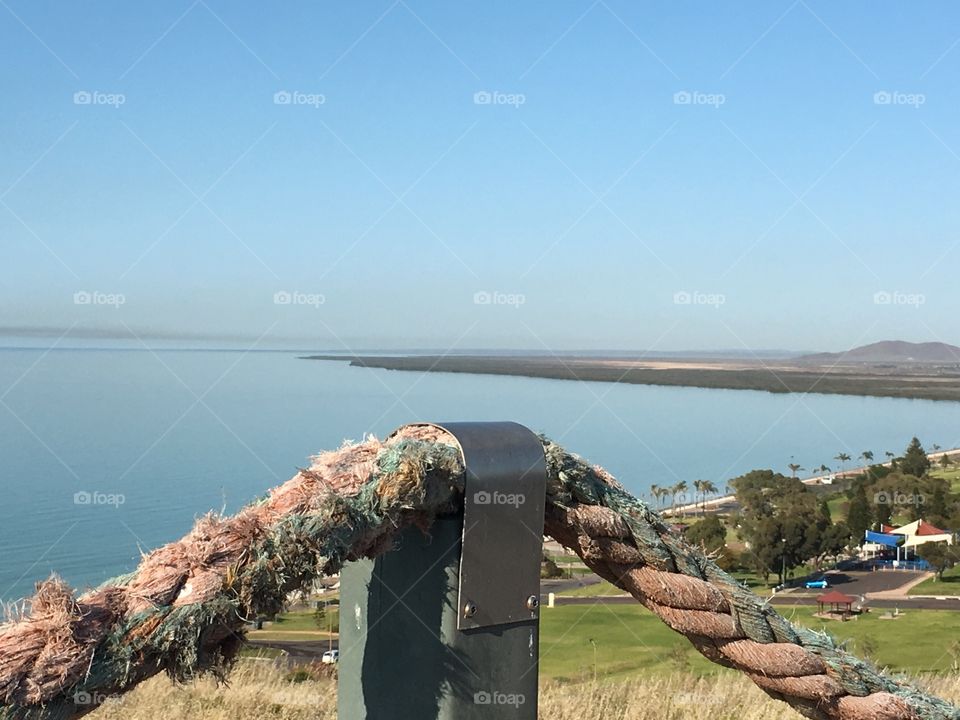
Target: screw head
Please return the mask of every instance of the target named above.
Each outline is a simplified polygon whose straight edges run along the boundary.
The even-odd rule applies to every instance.
[[[473,617],[476,613],[478,608],[475,603],[471,602],[467,602],[463,609],[463,613],[465,617]]]
[[[540,604],[539,597],[535,595],[532,595],[527,598],[526,607],[530,610],[536,610]]]

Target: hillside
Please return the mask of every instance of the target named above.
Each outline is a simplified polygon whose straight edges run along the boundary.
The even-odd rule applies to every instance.
[[[960,364],[960,347],[939,342],[913,343],[902,341],[883,341],[854,348],[845,352],[833,353],[821,353],[802,356],[798,361],[806,363],[866,363],[871,364],[890,363],[899,364],[922,363],[945,364]]]

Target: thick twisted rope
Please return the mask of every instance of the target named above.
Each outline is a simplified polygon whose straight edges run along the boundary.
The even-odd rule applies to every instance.
[[[346,561],[385,553],[399,530],[413,523],[427,531],[434,517],[454,511],[463,500],[463,465],[454,440],[436,428],[410,427],[383,443],[373,439],[319,456],[312,466],[233,518],[203,517],[186,537],[146,555],[136,571],[77,597],[56,577],[39,585],[26,616],[0,626],[0,719],[51,719],[75,718],[163,670],[181,682],[208,672],[224,677],[241,644],[245,621],[282,610],[289,592],[310,586],[319,576],[338,572]],[[590,568],[637,599],[714,662],[740,670],[771,696],[789,703],[807,718],[850,720],[960,720],[960,709],[890,676],[839,649],[828,636],[792,625],[714,564],[704,553],[671,534],[659,515],[625,491],[610,475],[543,439],[548,471],[545,533],[577,552]]]

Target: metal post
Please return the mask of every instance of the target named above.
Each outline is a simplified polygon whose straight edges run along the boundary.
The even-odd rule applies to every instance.
[[[339,720],[495,720],[536,720],[539,646],[539,573],[542,545],[545,467],[541,442],[529,430],[513,423],[460,423],[444,425],[459,441],[467,469],[465,507],[458,515],[436,519],[427,536],[415,527],[402,532],[396,549],[372,561],[349,562],[341,575],[339,691]]]

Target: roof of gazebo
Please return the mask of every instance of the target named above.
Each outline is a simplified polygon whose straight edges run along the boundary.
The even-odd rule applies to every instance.
[[[857,598],[853,596],[847,595],[837,590],[833,590],[817,597],[817,602],[825,604],[851,604],[856,602]]]

